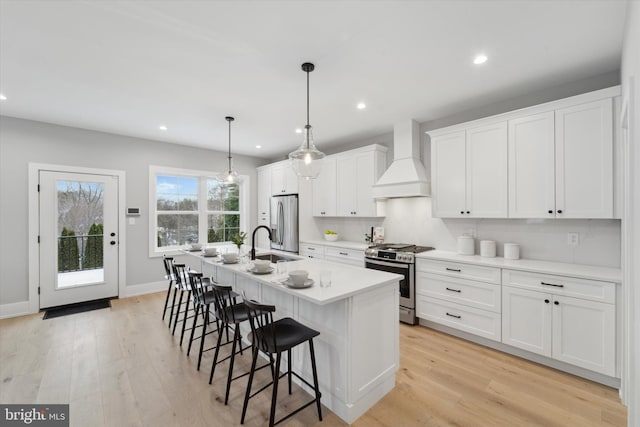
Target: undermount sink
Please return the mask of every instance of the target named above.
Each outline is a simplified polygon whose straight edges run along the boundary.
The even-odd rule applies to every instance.
[[[276,254],[262,254],[260,255],[256,255],[255,259],[268,260],[272,263],[276,263],[278,261],[295,261],[298,259]]]

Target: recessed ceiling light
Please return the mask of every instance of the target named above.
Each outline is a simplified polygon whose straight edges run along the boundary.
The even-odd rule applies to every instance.
[[[0,100],[3,101],[7,100],[7,98],[4,94],[0,94]]]
[[[295,128],[295,133],[302,133],[302,129],[301,128],[297,128],[296,130]]]
[[[165,125],[161,125],[160,127],[159,125],[159,130],[163,131],[167,131],[168,129]]]
[[[360,109],[364,109],[366,108],[366,104],[362,102],[361,102],[357,104],[357,108]]]
[[[476,56],[473,61],[474,64],[479,65],[485,63],[488,59],[488,57],[487,56],[483,54],[480,54]]]
[[[260,149],[263,147],[260,145],[256,145],[256,149]]]

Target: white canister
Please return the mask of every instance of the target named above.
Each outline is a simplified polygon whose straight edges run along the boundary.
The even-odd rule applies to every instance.
[[[495,241],[487,240],[482,240],[480,243],[480,253],[482,257],[489,257],[491,258],[496,257],[496,243]]]
[[[505,259],[509,259],[516,260],[520,258],[520,247],[518,244],[512,243],[505,243],[504,246],[504,257]]]
[[[457,245],[457,250],[458,254],[465,255],[474,255],[475,251],[475,239],[471,236],[466,235],[458,236]]]

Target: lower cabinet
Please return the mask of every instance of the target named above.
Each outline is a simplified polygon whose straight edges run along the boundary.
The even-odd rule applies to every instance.
[[[416,266],[416,311],[417,317],[550,358],[616,378],[616,283],[508,269],[450,262],[418,259]]]
[[[311,244],[300,242],[300,255],[310,258],[321,259],[325,259],[325,247],[320,245]]]
[[[333,246],[326,246],[313,243],[308,243],[301,241],[300,244],[300,255],[311,258],[322,259],[335,262],[363,267],[364,265],[364,250],[349,248],[345,248]]]
[[[606,303],[528,290],[503,285],[502,342],[509,345],[611,376],[615,376],[615,304]]]
[[[499,268],[488,267],[480,268],[475,266],[444,262],[436,262],[428,260],[418,260],[416,267],[416,311],[417,317],[444,325],[493,340],[501,341],[501,294],[499,281],[500,273]]]

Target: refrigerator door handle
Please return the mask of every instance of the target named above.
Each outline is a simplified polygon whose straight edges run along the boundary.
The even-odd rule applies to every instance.
[[[279,217],[278,219],[279,223],[278,228],[279,226],[279,242],[277,242],[281,245],[283,244],[284,236],[284,205],[281,201],[278,206],[279,210]]]

